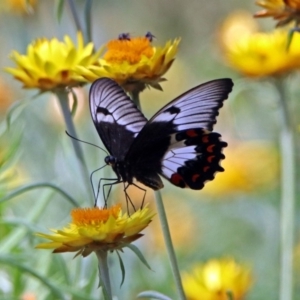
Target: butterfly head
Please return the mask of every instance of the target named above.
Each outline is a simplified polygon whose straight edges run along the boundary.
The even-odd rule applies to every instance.
[[[105,162],[106,164],[111,166],[115,166],[115,165],[117,161],[116,157],[110,155],[105,157]]]

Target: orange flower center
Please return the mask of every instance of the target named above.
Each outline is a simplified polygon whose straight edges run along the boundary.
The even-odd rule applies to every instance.
[[[139,62],[144,55],[148,58],[152,57],[154,53],[154,49],[151,45],[151,43],[147,37],[136,37],[129,40],[125,39],[121,39],[113,40],[109,41],[106,46],[107,47],[107,51],[104,56],[105,60],[112,63],[121,63],[125,61],[131,64],[135,64]]]
[[[72,210],[71,213],[72,218],[72,222],[77,225],[84,225],[93,224],[101,222],[106,222],[109,218],[111,216],[116,219],[118,218],[120,210],[121,210],[121,206],[122,205],[118,204],[109,208],[101,209],[97,207],[91,208],[77,208]]]

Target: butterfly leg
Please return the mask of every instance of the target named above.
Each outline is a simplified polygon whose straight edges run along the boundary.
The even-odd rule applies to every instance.
[[[95,201],[95,206],[96,206],[99,193],[99,190],[101,178],[98,184],[97,194],[96,194],[93,183],[93,175],[98,171],[102,169],[108,165],[105,165],[93,171],[90,175],[90,181],[92,188]]]
[[[126,202],[127,211],[128,215],[130,215],[129,210],[129,206],[128,204],[129,202],[134,210],[135,212],[136,210],[136,209],[130,197],[127,192],[127,188],[131,185],[128,183],[126,187],[125,185],[125,182],[123,182],[124,188],[124,190],[123,190],[125,194]]]
[[[144,204],[145,197],[147,192],[146,189],[144,189],[134,183],[131,184],[133,185],[144,192],[143,199],[142,198],[141,210],[143,208]]]
[[[124,182],[116,178],[101,178],[99,181],[98,187],[98,191],[97,194],[99,194],[100,186],[101,186],[101,182],[102,180],[113,181],[113,180],[116,182],[110,183],[103,184],[102,188],[103,192],[104,206],[105,207],[107,207],[107,201],[108,199],[113,185]],[[109,186],[109,188],[108,192],[105,197],[105,192],[106,186]]]

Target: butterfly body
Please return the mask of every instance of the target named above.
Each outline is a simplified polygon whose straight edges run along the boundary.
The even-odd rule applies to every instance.
[[[99,135],[110,154],[105,158],[105,162],[112,167],[117,176],[117,182],[124,182],[133,185],[134,179],[157,191],[164,186],[160,176],[164,177],[174,185],[183,188],[202,189],[206,181],[213,179],[216,172],[225,170],[218,164],[224,157],[222,150],[228,144],[220,140],[220,134],[211,131],[219,109],[230,92],[234,83],[229,79],[222,79],[211,81],[196,87],[176,98],[160,110],[148,121],[118,84],[107,78],[101,78],[94,82],[90,90],[90,105],[91,115]]]

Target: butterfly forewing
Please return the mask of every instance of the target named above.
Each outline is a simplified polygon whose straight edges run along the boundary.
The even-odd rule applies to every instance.
[[[215,123],[219,108],[223,106],[223,101],[227,98],[232,89],[233,85],[232,80],[226,78],[224,79],[217,79],[200,85],[184,93],[169,103],[164,107],[149,120],[149,123],[156,122],[172,122],[178,131],[185,130],[192,128],[202,128],[211,131]]]
[[[121,87],[117,83],[110,79],[106,78],[102,78],[95,81],[90,88],[90,110],[93,121],[100,137],[108,150],[112,155],[120,160],[124,159],[127,152],[135,138],[147,122],[147,120],[141,112],[137,108]]]

